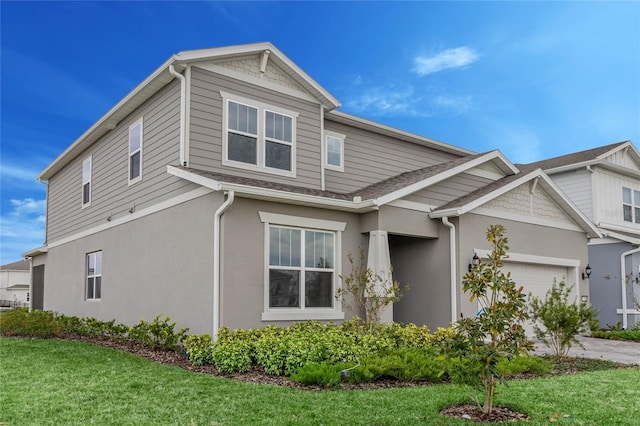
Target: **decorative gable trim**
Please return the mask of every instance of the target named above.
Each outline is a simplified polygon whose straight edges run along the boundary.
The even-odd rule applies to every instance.
[[[555,201],[579,227],[587,233],[589,237],[600,237],[601,233],[598,229],[564,194],[550,178],[540,169],[537,169],[529,173],[502,186],[491,192],[466,203],[461,205],[432,212],[429,216],[432,218],[451,217],[459,216],[477,209],[483,206],[490,201],[530,181],[537,179],[538,182],[536,186],[544,189],[551,199]]]

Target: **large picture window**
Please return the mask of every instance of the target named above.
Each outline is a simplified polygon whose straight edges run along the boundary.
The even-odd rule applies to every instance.
[[[265,223],[265,310],[262,320],[344,319],[344,315],[334,298],[340,267],[341,246],[340,241],[346,223],[260,212],[261,221]]]
[[[82,170],[82,206],[83,208],[91,204],[91,187],[92,165],[92,158],[88,157],[83,161]]]
[[[297,114],[253,101],[222,93],[225,107],[225,140],[223,158],[223,164],[235,167],[257,170],[289,176],[295,176],[295,131]]]
[[[86,257],[86,300],[97,300],[101,299],[102,266],[102,251],[96,251],[98,252],[88,253]]]
[[[143,129],[142,118],[130,126],[129,131],[129,172],[128,179],[130,184],[136,183],[142,179],[142,160],[143,138]]]
[[[335,235],[331,232],[309,230],[275,226],[271,226],[269,230],[269,308],[332,308],[334,299],[334,247]]]

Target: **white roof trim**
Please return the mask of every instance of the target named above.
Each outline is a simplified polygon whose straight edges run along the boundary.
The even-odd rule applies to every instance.
[[[46,181],[59,171],[69,162],[101,137],[111,130],[115,129],[119,122],[125,118],[163,87],[170,83],[175,77],[169,73],[169,66],[173,65],[178,72],[182,72],[190,62],[195,62],[210,59],[215,59],[267,50],[271,51],[270,60],[275,60],[278,65],[287,68],[298,76],[297,80],[305,89],[309,90],[325,102],[325,108],[336,108],[341,105],[339,101],[323,88],[301,69],[270,43],[260,43],[181,52],[172,56],[114,106],[86,131],[41,172],[37,176],[38,181]]]
[[[565,165],[553,168],[545,169],[546,174],[554,174],[589,166],[598,165],[620,171],[624,169],[626,174],[627,169],[608,162],[606,158],[621,150],[627,149],[631,148],[631,155],[635,162],[640,163],[640,154],[631,141],[626,141],[606,152],[598,156],[594,159]]]
[[[266,50],[270,51],[269,61],[275,60],[289,69],[294,73],[300,76],[303,82],[310,88],[323,96],[330,105],[331,109],[339,107],[341,103],[273,45],[269,42],[262,42],[260,43],[248,44],[214,48],[179,52],[175,57],[177,61],[192,62],[203,61],[211,59],[222,59],[222,58],[261,52]]]
[[[234,191],[237,196],[244,195],[250,198],[254,198],[271,200],[296,204],[317,206],[325,208],[349,211],[365,211],[376,210],[378,207],[375,200],[358,201],[342,200],[305,194],[296,193],[287,191],[264,188],[241,184],[230,183],[218,181],[172,166],[167,166],[167,172],[173,175],[217,191]]]
[[[376,200],[378,205],[383,205],[399,199],[430,186],[440,182],[485,163],[494,160],[499,160],[503,162],[514,175],[519,171],[499,150],[495,150],[443,172],[420,181],[393,192],[380,197]]]
[[[601,229],[603,235],[614,239],[630,243],[636,245],[640,245],[640,238],[636,238],[626,235],[618,233],[617,232],[606,229]]]
[[[325,113],[325,118],[334,121],[346,123],[350,125],[368,130],[402,140],[436,148],[448,152],[464,156],[477,154],[477,152],[455,146],[439,141],[392,127],[339,111],[333,110]]]
[[[21,254],[21,256],[25,258],[37,256],[36,255],[44,254],[48,252],[48,247],[46,246],[40,246],[42,247],[35,248],[26,252]]]
[[[564,194],[550,178],[540,169],[537,169],[495,190],[460,207],[437,211],[428,215],[432,218],[440,218],[446,216],[459,216],[469,212],[496,198],[533,179],[539,178],[539,185],[548,191],[552,192],[550,195],[571,218],[591,237],[601,237],[601,232]]]

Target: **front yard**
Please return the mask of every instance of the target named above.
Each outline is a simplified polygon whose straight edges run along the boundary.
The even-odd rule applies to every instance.
[[[359,425],[469,424],[468,420],[460,420],[439,415],[439,410],[452,404],[468,402],[467,394],[458,387],[451,385],[430,385],[396,389],[316,391],[247,383],[186,371],[177,367],[159,364],[130,354],[90,344],[56,340],[5,338],[0,339],[0,424],[99,424],[290,425]],[[529,415],[531,419],[527,424],[616,425],[635,425],[640,417],[640,368],[611,370],[526,380],[515,380],[500,388],[497,401]]]

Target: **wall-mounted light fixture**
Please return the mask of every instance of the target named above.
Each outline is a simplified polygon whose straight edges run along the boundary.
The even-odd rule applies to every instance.
[[[584,272],[582,274],[582,279],[584,280],[589,278],[591,274],[592,271],[590,266],[588,263],[587,265]]]
[[[479,263],[479,259],[480,260],[477,254],[478,253],[474,253],[474,255],[472,259],[472,263],[469,263],[468,268],[468,272],[471,272],[473,268],[474,265]]]
[[[581,302],[586,303],[588,302],[588,296],[586,295],[582,295],[581,298]]]

